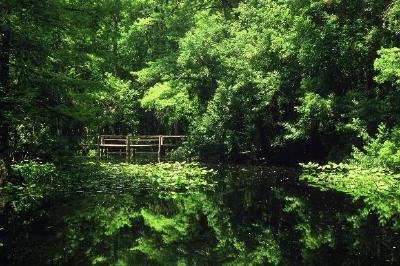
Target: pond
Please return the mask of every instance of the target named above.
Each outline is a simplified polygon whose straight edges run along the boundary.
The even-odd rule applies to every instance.
[[[398,231],[388,226],[380,226],[373,212],[366,216],[360,215],[360,202],[356,202],[342,194],[330,191],[323,192],[298,181],[298,169],[230,166],[217,168],[212,172],[204,172],[204,182],[194,186],[187,183],[175,188],[150,182],[146,185],[101,175],[91,182],[92,186],[76,185],[74,191],[61,193],[30,210],[7,216],[2,234],[5,242],[1,250],[2,265],[399,265],[400,236]]]

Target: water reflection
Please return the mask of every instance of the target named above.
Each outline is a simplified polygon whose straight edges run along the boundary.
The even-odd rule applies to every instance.
[[[56,201],[49,202],[37,217],[15,217],[8,223],[13,229],[8,236],[12,242],[7,251],[8,263],[12,265],[323,265],[397,265],[400,257],[395,247],[399,247],[400,237],[396,229],[380,227],[373,213],[367,216],[359,214],[357,206],[341,194],[320,191],[298,183],[296,169],[267,168],[252,169],[231,168],[219,170],[219,175],[213,177],[218,185],[213,187],[193,189],[186,191],[172,190],[161,193],[155,188],[139,188],[121,181],[99,180],[90,187],[83,188]],[[26,219],[31,219],[27,226]]]

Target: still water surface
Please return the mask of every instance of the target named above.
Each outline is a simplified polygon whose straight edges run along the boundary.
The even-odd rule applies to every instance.
[[[213,186],[181,191],[165,191],[106,180],[97,180],[92,188],[65,195],[57,200],[46,203],[36,217],[16,217],[9,221],[12,231],[8,253],[8,264],[13,265],[399,265],[399,232],[379,226],[373,213],[366,218],[360,218],[358,205],[340,193],[322,192],[298,182],[298,171],[294,169],[270,168],[244,169],[239,166],[221,169],[212,178]]]

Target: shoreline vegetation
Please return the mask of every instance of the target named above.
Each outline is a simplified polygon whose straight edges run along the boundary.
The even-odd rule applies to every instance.
[[[11,183],[1,188],[3,207],[6,202],[11,205],[13,211],[17,212],[31,208],[42,201],[51,201],[52,198],[63,197],[68,194],[85,193],[109,193],[134,189],[152,189],[156,192],[162,193],[169,190],[188,190],[193,188],[197,189],[208,185],[206,176],[211,177],[213,170],[201,166],[197,163],[153,163],[141,165],[137,164],[115,163],[105,162],[87,159],[87,161],[64,164],[61,169],[52,163],[45,163],[29,162],[13,165],[13,172],[22,182],[18,186]]]
[[[396,128],[388,131],[385,125],[380,125],[376,136],[372,139],[365,134],[364,136],[366,144],[362,149],[354,149],[351,158],[342,163],[329,163],[325,165],[319,165],[315,163],[302,164],[303,173],[300,179],[323,190],[335,190],[350,195],[355,201],[360,200],[366,205],[360,211],[366,218],[372,211],[378,215],[379,221],[382,225],[389,224],[400,230],[400,187],[400,129]]]

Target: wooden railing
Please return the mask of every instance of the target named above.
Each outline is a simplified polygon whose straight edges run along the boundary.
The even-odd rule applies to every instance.
[[[107,157],[111,154],[118,154],[122,155],[125,154],[127,162],[130,162],[131,158],[140,153],[153,153],[158,154],[158,159],[165,154],[167,148],[179,147],[186,136],[182,135],[140,135],[136,136],[128,135],[100,135],[98,143],[98,153],[100,157]]]

